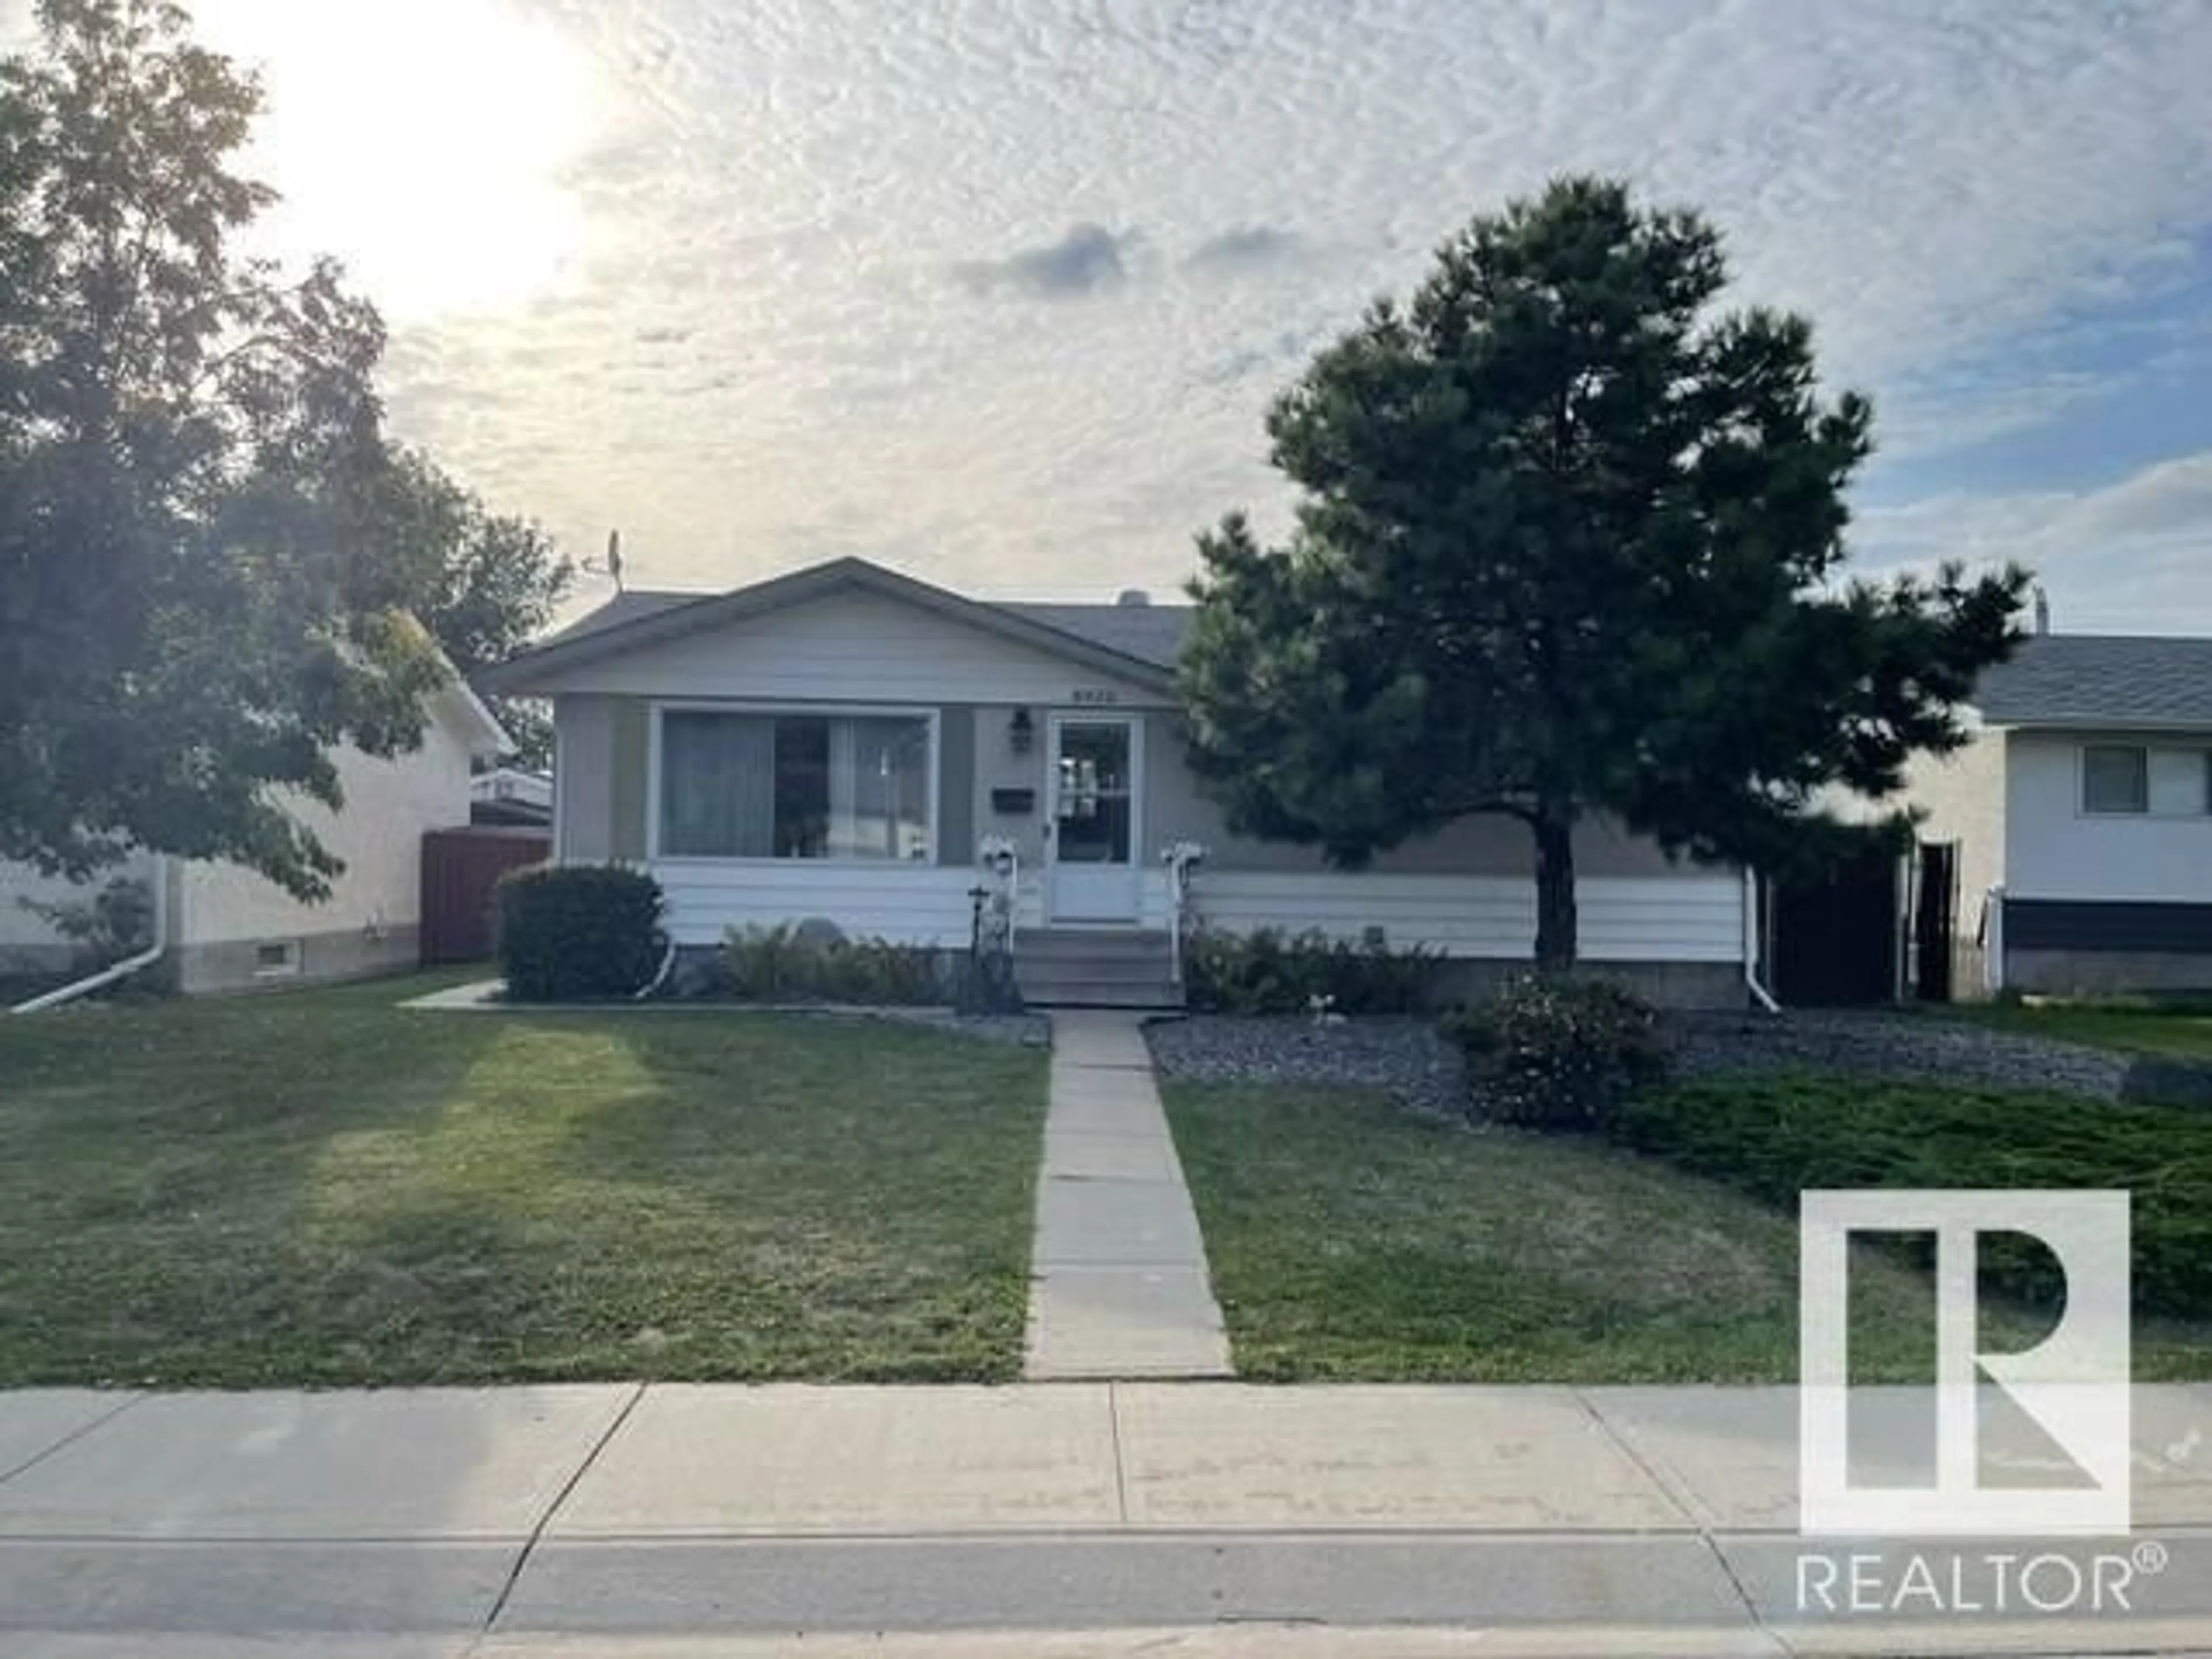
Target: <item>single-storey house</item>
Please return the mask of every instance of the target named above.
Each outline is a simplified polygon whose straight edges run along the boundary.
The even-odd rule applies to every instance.
[[[634,864],[658,878],[678,946],[713,947],[732,928],[823,918],[848,935],[957,951],[969,941],[981,843],[1012,853],[1016,973],[1032,1001],[1099,1000],[1116,977],[1131,1000],[1162,998],[1177,907],[1164,850],[1181,842],[1206,849],[1187,891],[1199,926],[1236,933],[1268,928],[1431,946],[1475,974],[1529,960],[1535,923],[1532,853],[1524,828],[1502,817],[1468,817],[1352,872],[1330,868],[1315,849],[1233,835],[1186,764],[1173,671],[1191,611],[1132,592],[1103,604],[985,602],[848,557],[720,594],[629,591],[478,679],[487,690],[551,699],[556,732],[553,843],[556,860]],[[1582,954],[1675,1002],[1741,1005],[1747,995],[1747,883],[1741,872],[1674,864],[1654,845],[1593,822],[1577,844]]]
[[[163,912],[158,930],[165,955],[148,969],[185,994],[264,988],[308,979],[343,978],[411,968],[416,963],[421,904],[421,842],[424,832],[470,822],[471,767],[512,747],[496,719],[465,683],[456,677],[428,701],[422,741],[417,750],[386,760],[343,747],[332,755],[346,804],[339,812],[303,798],[288,805],[345,866],[325,901],[307,904],[253,872],[229,863],[137,856],[82,886],[45,878],[26,866],[0,864],[0,975],[54,977],[83,963],[80,949],[22,899],[43,906],[81,904],[118,878],[148,884]]]
[[[1914,910],[1953,923],[1953,985],[1957,994],[1990,994],[2006,988],[2050,994],[2212,989],[2212,639],[2037,634],[2010,660],[1983,675],[1972,701],[1972,741],[1951,757],[1923,758],[1912,769],[1907,799],[1924,811]]]

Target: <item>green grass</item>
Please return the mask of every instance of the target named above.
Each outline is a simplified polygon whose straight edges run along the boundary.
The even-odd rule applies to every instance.
[[[1942,1015],[1996,1029],[2122,1051],[2212,1060],[2212,1009],[2166,1009],[2114,1004],[2084,1003],[2027,1006],[1956,1004],[1943,1010]]]
[[[1043,1054],[896,1025],[680,1010],[557,1015],[425,1013],[393,1008],[396,997],[470,975],[234,1000],[83,1009],[0,1023],[0,1382],[256,1386],[617,1378],[995,1379],[1018,1369],[1046,1069]]]
[[[1164,1091],[1241,1374],[1259,1378],[1582,1382],[1792,1381],[1796,1372],[1796,1229],[1792,1217],[1731,1188],[1589,1139],[1459,1128],[1414,1116],[1378,1095],[1351,1091],[1169,1082]],[[1932,1293],[1927,1276],[1899,1259],[1869,1251],[1854,1267],[1851,1355],[1855,1381],[1923,1381],[1932,1370]],[[2161,1327],[2138,1332],[2139,1376],[2203,1376],[2212,1370],[2212,1328]],[[2029,1346],[2049,1322],[2035,1312],[1984,1304],[1990,1346]]]

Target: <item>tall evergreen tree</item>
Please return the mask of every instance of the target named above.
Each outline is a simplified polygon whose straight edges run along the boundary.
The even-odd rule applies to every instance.
[[[1379,302],[1275,404],[1268,421],[1274,463],[1299,489],[1297,528],[1284,548],[1264,547],[1240,514],[1201,538],[1197,621],[1182,668],[1196,767],[1242,830],[1313,844],[1351,864],[1466,814],[1502,814],[1528,827],[1536,868],[1538,965],[1560,969],[1577,954],[1573,836],[1578,822],[1605,814],[1692,858],[1774,865],[1857,835],[1831,811],[1836,788],[1877,800],[1895,794],[1909,756],[1961,743],[1955,705],[2013,643],[2026,573],[1841,584],[1848,480],[1869,450],[1870,406],[1856,394],[1820,395],[1808,321],[1767,310],[1716,311],[1728,278],[1719,238],[1696,214],[1641,209],[1620,182],[1572,177],[1474,222],[1444,247],[1408,305]]]

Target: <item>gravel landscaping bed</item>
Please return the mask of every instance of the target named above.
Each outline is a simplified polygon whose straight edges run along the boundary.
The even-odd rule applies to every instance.
[[[1250,1017],[1198,1015],[1151,1023],[1145,1029],[1157,1068],[1164,1077],[1196,1081],[1326,1085],[1383,1089],[1415,1110],[1455,1119],[1465,1118],[1468,1101],[1462,1058],[1428,1020],[1396,1018],[1354,1018],[1325,1025],[1304,1016]]]
[[[1662,1019],[1678,1076],[1687,1079],[1789,1071],[1809,1071],[2058,1093],[2104,1101],[2121,1099],[2134,1061],[2127,1055],[2062,1042],[1881,1011],[1793,1011],[1777,1017],[1732,1012],[1668,1012]],[[1464,1118],[1468,1101],[1462,1058],[1428,1020],[1359,1018],[1323,1025],[1305,1017],[1194,1016],[1150,1024],[1145,1030],[1161,1075],[1194,1080],[1380,1087],[1421,1112]]]
[[[1860,1011],[1791,1011],[1778,1016],[1738,1012],[1669,1012],[1664,1019],[1680,1074],[1689,1079],[1792,1069],[2062,1093],[2104,1101],[2119,1100],[2132,1063],[2128,1055],[2045,1038],[1944,1022],[1928,1017],[1867,1010]]]

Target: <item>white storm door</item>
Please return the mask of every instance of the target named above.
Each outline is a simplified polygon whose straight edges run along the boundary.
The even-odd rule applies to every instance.
[[[1141,821],[1141,726],[1134,718],[1056,714],[1051,720],[1051,817],[1048,826],[1049,916],[1055,921],[1134,924],[1139,918],[1141,865],[1138,853]]]

